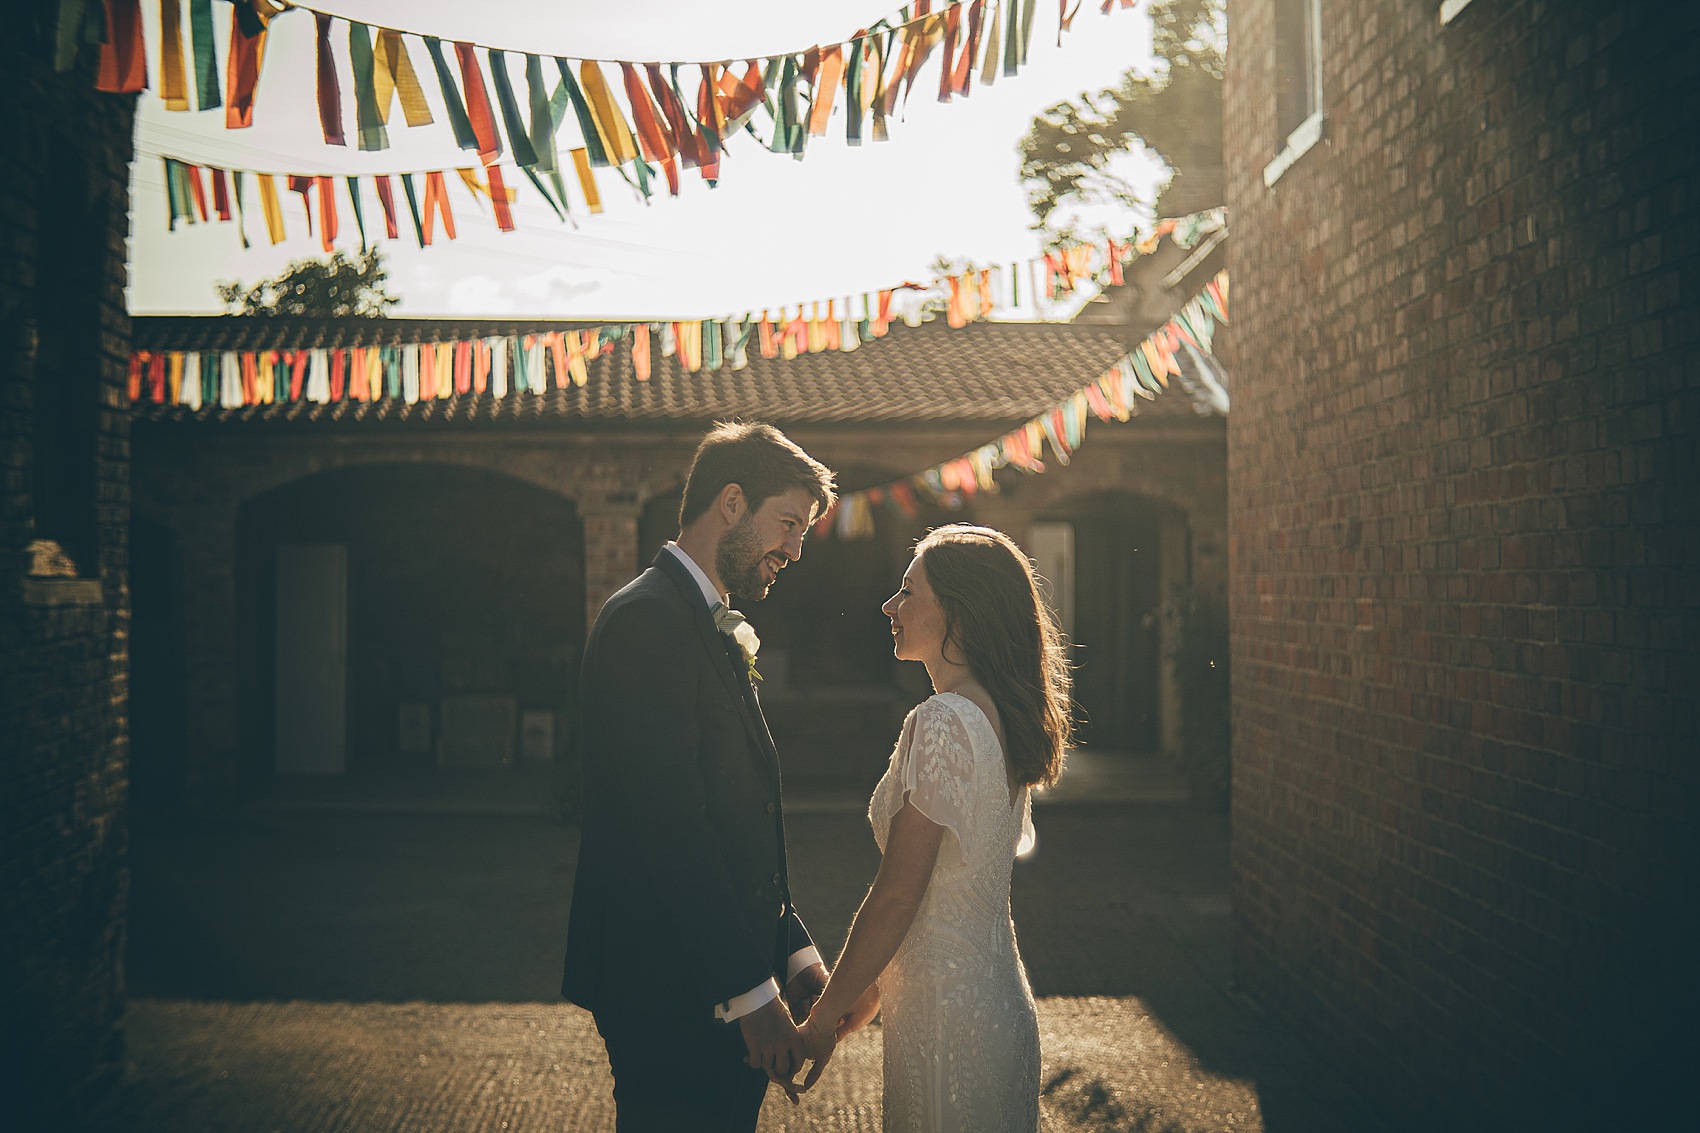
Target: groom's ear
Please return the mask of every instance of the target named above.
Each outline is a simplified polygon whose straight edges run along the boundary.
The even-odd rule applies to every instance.
[[[730,483],[720,490],[716,500],[717,507],[721,516],[728,525],[736,523],[742,516],[748,505],[748,501],[740,484]]]

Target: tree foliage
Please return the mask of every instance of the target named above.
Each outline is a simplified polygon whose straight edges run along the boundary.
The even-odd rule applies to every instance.
[[[1128,70],[1119,88],[1087,92],[1043,111],[1022,143],[1023,174],[1036,224],[1050,247],[1112,235],[1125,239],[1140,220],[1221,205],[1224,188],[1222,168],[1222,92],[1226,39],[1225,0],[1155,0],[1151,7],[1156,73]],[[1150,200],[1127,175],[1130,156],[1138,145],[1148,150],[1171,170],[1169,182]],[[1087,212],[1109,218],[1093,224],[1076,213]]]
[[[388,272],[378,248],[371,246],[354,259],[337,250],[327,259],[304,259],[291,262],[282,273],[245,289],[239,281],[226,281],[215,284],[217,295],[231,313],[247,316],[287,315],[326,318],[361,317],[370,318],[383,317],[400,299],[387,290]]]

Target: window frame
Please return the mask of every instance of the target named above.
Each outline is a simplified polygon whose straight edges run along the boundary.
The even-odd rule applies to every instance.
[[[1310,112],[1287,134],[1278,153],[1264,168],[1263,179],[1266,188],[1272,188],[1284,173],[1322,139],[1324,122],[1322,76],[1321,0],[1298,0],[1307,14],[1305,33],[1308,40],[1308,72],[1305,77]],[[1277,57],[1277,69],[1281,65]]]

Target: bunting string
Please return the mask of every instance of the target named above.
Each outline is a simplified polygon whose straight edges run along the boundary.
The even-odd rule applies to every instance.
[[[917,326],[941,309],[948,327],[957,328],[1021,306],[1022,294],[1060,302],[1089,284],[1120,285],[1126,260],[1155,252],[1165,236],[1184,249],[1225,228],[1225,209],[1160,220],[1140,241],[1079,244],[1005,266],[966,269],[926,284],[907,283],[859,295],[800,302],[721,318],[608,324],[593,328],[463,342],[407,344],[382,348],[398,367],[418,366],[428,397],[456,392],[436,383],[434,362],[406,360],[442,348],[487,352],[516,376],[512,391],[522,393],[586,384],[588,363],[630,337],[634,379],[649,381],[657,348],[662,357],[677,357],[686,372],[747,368],[751,349],[769,360],[830,351],[850,352],[886,336],[894,321]],[[244,183],[256,181],[269,238],[281,241],[285,223],[274,174],[220,170],[175,163],[167,165],[167,189],[173,224],[243,217]],[[208,389],[194,395],[145,379],[150,364],[186,353],[137,351],[131,358],[130,395],[133,402],[231,408],[270,403],[246,386],[234,386],[234,395]],[[399,175],[417,242],[429,247],[439,225],[450,240],[457,232],[444,171]],[[327,250],[338,233],[337,181],[344,180],[357,230],[366,238],[357,178],[293,175],[284,182],[298,196],[310,232],[317,205],[319,238]],[[514,191],[502,184],[497,166],[490,166],[484,183],[471,168],[457,171],[469,191],[506,204]],[[274,382],[272,400],[337,400],[324,385]],[[372,179],[390,236],[400,230],[392,186],[387,175]],[[315,357],[312,351],[271,350],[251,353],[258,368],[294,366],[296,356]],[[1186,339],[1208,350],[1211,323],[1203,321],[1204,310]],[[1142,357],[1155,382],[1168,371],[1160,352]],[[406,384],[375,386],[371,399],[402,396]],[[206,373],[225,365],[218,352],[210,352]],[[499,398],[509,386],[488,387]],[[211,208],[204,186],[212,181]],[[414,182],[423,176],[423,198]]]
[[[1171,387],[1171,378],[1185,382],[1179,358],[1187,348],[1211,357],[1215,325],[1228,323],[1229,279],[1225,268],[1166,322],[1091,383],[1015,429],[967,453],[898,480],[843,495],[813,526],[815,536],[857,540],[874,537],[877,517],[884,510],[913,520],[919,513],[919,502],[925,498],[948,510],[960,510],[981,493],[995,493],[1000,489],[993,474],[1008,467],[1034,475],[1046,471],[1045,448],[1054,462],[1066,466],[1084,442],[1089,416],[1104,422],[1125,422],[1138,415],[1140,401],[1152,401]],[[1227,391],[1207,373],[1198,379],[1206,401],[1216,413],[1226,414],[1229,408]]]
[[[803,158],[811,140],[828,135],[833,118],[842,118],[846,144],[887,140],[889,119],[906,107],[926,64],[938,59],[937,100],[945,103],[970,95],[976,70],[983,86],[1016,75],[1026,63],[1041,0],[918,0],[842,41],[771,56],[697,61],[646,61],[546,56],[354,21],[287,0],[233,0],[222,96],[210,0],[159,0],[158,89],[168,111],[187,112],[224,108],[226,129],[251,127],[267,38],[281,16],[311,15],[314,64],[313,95],[325,144],[371,151],[386,149],[394,104],[409,128],[436,122],[414,61],[423,46],[455,144],[489,167],[506,155],[561,212],[566,204],[558,150],[567,149],[587,198],[596,201],[586,169],[614,169],[648,200],[664,182],[668,196],[679,196],[685,169],[713,187],[730,137],[745,131],[767,150]],[[125,93],[150,87],[140,0],[60,0],[54,63],[61,71],[74,65],[79,42],[99,48],[98,90]],[[1057,43],[1074,18],[1063,3],[1058,10]],[[1132,7],[1135,0],[1107,0],[1100,11]],[[187,52],[183,35],[185,1],[190,31]]]

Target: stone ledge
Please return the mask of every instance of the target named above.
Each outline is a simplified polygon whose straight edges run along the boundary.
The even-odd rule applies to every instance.
[[[25,577],[21,579],[20,596],[24,605],[32,607],[104,606],[103,584],[97,579]]]

